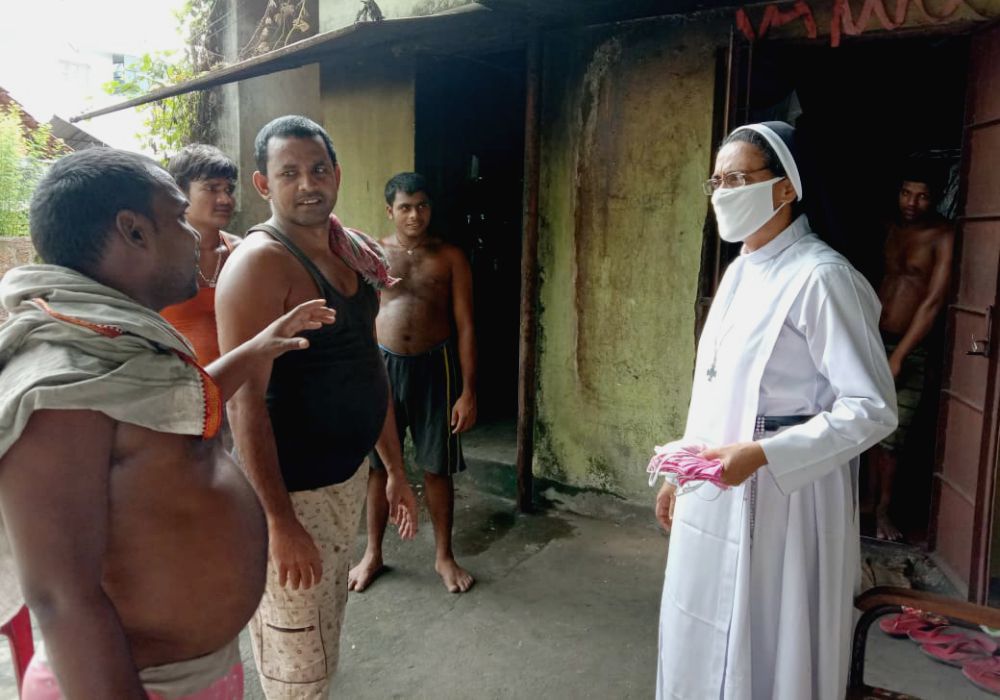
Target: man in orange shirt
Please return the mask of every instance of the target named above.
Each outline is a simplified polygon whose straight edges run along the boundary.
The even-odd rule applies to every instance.
[[[221,269],[229,255],[241,239],[222,230],[230,224],[235,208],[234,192],[238,171],[236,164],[218,148],[203,144],[194,144],[186,147],[170,160],[167,169],[190,202],[186,215],[188,222],[200,233],[200,251],[197,295],[185,302],[166,308],[160,313],[193,344],[200,364],[206,366],[219,357],[215,309],[215,288]]]

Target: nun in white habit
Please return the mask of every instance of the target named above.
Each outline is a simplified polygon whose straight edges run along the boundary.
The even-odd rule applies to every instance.
[[[895,388],[878,331],[880,303],[867,281],[839,254],[817,238],[796,208],[804,192],[793,152],[794,128],[780,121],[740,127],[727,138],[717,156],[713,177],[706,182],[723,240],[743,243],[742,253],[724,274],[699,343],[692,396],[684,439],[711,446],[702,456],[723,461],[726,491],[710,484],[678,497],[666,483],[657,495],[656,516],[671,531],[660,618],[657,699],[843,700],[847,683],[854,598],[859,586],[858,455],[892,432],[896,425]]]

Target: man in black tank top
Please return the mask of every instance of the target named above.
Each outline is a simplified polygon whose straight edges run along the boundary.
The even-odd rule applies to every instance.
[[[250,628],[254,654],[265,695],[272,697],[325,698],[337,664],[351,553],[365,497],[368,472],[366,455],[374,448],[390,470],[386,490],[392,521],[406,540],[416,532],[416,501],[405,477],[387,379],[375,335],[379,281],[387,278],[376,244],[359,233],[344,231],[332,216],[341,175],[329,137],[321,127],[306,118],[286,116],[272,121],[257,135],[254,186],[270,202],[272,218],[252,230],[228,262],[218,283],[217,302],[220,348],[231,348],[301,301],[322,297],[337,313],[336,324],[304,334],[310,344],[294,362],[278,362],[246,384],[229,405],[236,445],[244,468],[264,507],[270,534],[267,588]]]

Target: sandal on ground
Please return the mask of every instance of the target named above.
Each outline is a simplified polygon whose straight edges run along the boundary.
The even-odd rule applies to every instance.
[[[910,639],[922,645],[948,645],[959,641],[974,640],[985,650],[991,654],[996,653],[1000,646],[994,638],[983,633],[956,626],[945,626],[924,630],[915,629],[908,633]]]
[[[960,668],[967,663],[983,659],[993,658],[993,654],[996,650],[996,644],[991,642],[988,646],[983,640],[971,637],[967,637],[963,639],[958,639],[946,644],[924,644],[920,646],[922,652],[936,661]]]
[[[989,693],[1000,696],[1000,657],[991,656],[980,659],[970,661],[962,665],[962,672],[969,681],[979,688]]]
[[[902,612],[896,615],[886,616],[879,620],[879,628],[887,635],[897,638],[906,638],[911,631],[929,631],[935,628],[948,626],[947,620],[941,616],[908,607],[904,607]]]

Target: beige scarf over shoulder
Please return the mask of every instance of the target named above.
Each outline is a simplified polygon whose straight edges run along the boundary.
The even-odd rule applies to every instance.
[[[49,265],[30,265],[11,270],[0,281],[0,303],[11,316],[0,328],[0,458],[16,443],[34,410],[96,410],[118,421],[162,432],[213,437],[223,421],[221,399],[216,385],[195,360],[191,345],[158,314],[127,296],[70,269]],[[0,532],[0,623],[10,618],[22,604],[6,534]]]

